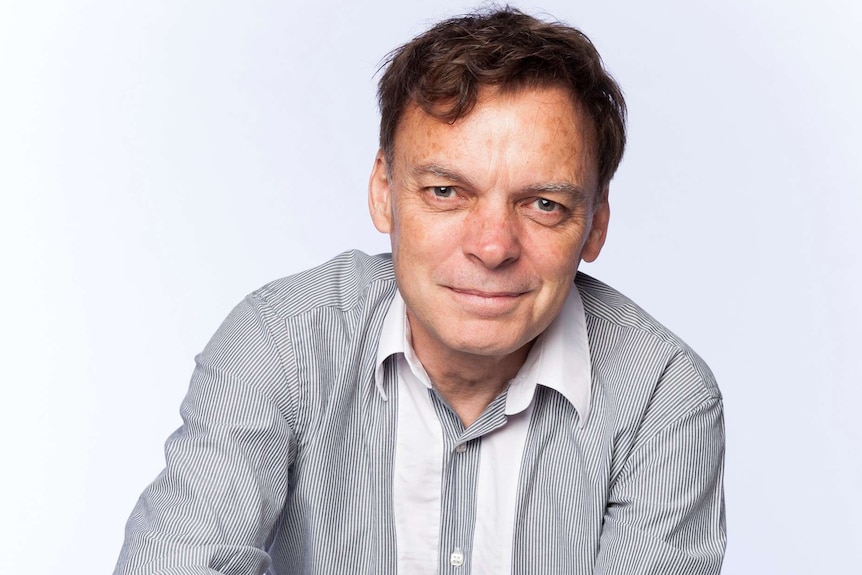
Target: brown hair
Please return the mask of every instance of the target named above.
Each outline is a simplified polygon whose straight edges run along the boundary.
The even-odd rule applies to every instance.
[[[626,137],[626,106],[620,88],[604,68],[600,56],[591,41],[579,30],[558,22],[544,22],[508,6],[490,11],[474,13],[442,21],[388,55],[380,69],[386,68],[378,84],[378,99],[381,113],[380,144],[388,165],[392,165],[395,133],[403,113],[412,102],[428,114],[450,122],[468,114],[476,103],[479,89],[484,86],[493,86],[505,91],[544,86],[560,86],[567,89],[593,122],[600,184],[601,189],[610,181],[622,158]]]

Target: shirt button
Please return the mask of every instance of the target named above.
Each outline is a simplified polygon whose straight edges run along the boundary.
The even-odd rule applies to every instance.
[[[450,564],[455,567],[459,567],[463,565],[464,561],[464,556],[463,551],[459,548],[455,548],[455,550],[451,553],[450,558]]]
[[[464,453],[467,449],[467,445],[464,443],[460,443],[462,444],[458,444],[455,448],[456,453]]]

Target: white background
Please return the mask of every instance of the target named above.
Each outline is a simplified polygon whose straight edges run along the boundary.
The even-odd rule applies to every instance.
[[[373,230],[365,208],[366,181],[376,147],[375,69],[384,54],[440,18],[469,9],[469,3],[394,1],[241,2],[172,0],[37,2],[0,0],[0,380],[2,573],[110,573],[121,545],[124,523],[140,492],[162,467],[162,442],[179,424],[178,408],[196,355],[234,304],[263,283],[321,262],[347,248],[386,252],[389,242]],[[862,547],[861,292],[862,132],[862,9],[859,2],[762,0],[616,2],[552,0],[519,5],[532,14],[547,12],[587,31],[628,96],[631,140],[611,192],[613,213],[609,241],[600,260],[584,269],[623,291],[689,342],[710,363],[725,393],[728,448],[726,472],[729,544],[724,574],[858,573]]]

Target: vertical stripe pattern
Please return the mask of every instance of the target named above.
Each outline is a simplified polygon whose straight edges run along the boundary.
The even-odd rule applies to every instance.
[[[315,269],[268,284],[238,304],[197,359],[189,390],[181,408],[183,426],[166,441],[166,468],[144,492],[130,518],[115,575],[158,575],[344,574],[395,575],[398,544],[392,517],[393,462],[397,419],[397,363],[393,357],[385,362],[385,398],[374,384],[375,355],[383,320],[396,291],[390,257],[348,252]],[[724,441],[721,396],[708,367],[681,341],[619,293],[582,273],[576,280],[584,303],[592,371],[590,416],[583,422],[570,402],[553,389],[537,387],[520,468],[511,574],[689,575],[719,573],[725,544],[722,475]],[[503,393],[468,430],[434,392],[430,392],[444,436],[439,573],[462,575],[471,573],[471,554],[457,552],[474,530],[477,480],[483,435],[505,424]]]

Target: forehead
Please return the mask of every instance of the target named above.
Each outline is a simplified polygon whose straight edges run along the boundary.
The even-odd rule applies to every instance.
[[[503,92],[490,88],[482,88],[474,108],[467,114],[453,121],[426,112],[414,103],[407,108],[396,130],[394,155],[395,171],[420,164],[441,165],[496,181],[502,177],[514,184],[526,179],[533,183],[549,181],[570,181],[587,186],[598,186],[594,144],[593,124],[567,90],[555,87],[543,88],[528,88]]]

